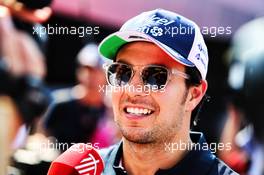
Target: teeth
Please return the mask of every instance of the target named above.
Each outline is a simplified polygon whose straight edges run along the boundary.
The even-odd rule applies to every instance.
[[[152,111],[150,109],[142,108],[138,108],[128,107],[127,109],[126,107],[126,112],[133,114],[140,115],[145,114],[143,115],[147,115],[151,113]]]

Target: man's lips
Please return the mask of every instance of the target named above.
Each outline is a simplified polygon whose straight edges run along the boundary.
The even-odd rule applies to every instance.
[[[145,117],[149,116],[155,112],[155,110],[151,108],[142,106],[125,106],[123,109],[124,112],[130,116]]]

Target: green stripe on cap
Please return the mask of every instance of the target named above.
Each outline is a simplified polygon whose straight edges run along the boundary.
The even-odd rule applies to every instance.
[[[109,59],[114,59],[114,58],[116,55],[120,47],[125,44],[128,43],[128,42],[119,37],[115,35],[114,35],[110,37],[104,41],[103,42],[100,47],[99,50],[100,53],[105,57]]]

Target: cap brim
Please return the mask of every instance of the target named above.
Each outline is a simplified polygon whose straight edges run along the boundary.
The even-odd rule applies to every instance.
[[[146,34],[140,32],[134,31],[119,31],[112,34],[107,37],[100,43],[99,47],[99,51],[100,55],[106,59],[110,59],[111,60],[115,59],[117,53],[122,46],[128,43],[136,41],[144,41],[151,42],[155,44],[159,47],[176,61],[182,64],[187,66],[194,67],[195,65],[191,62],[182,56],[181,54],[162,43],[150,36]]]

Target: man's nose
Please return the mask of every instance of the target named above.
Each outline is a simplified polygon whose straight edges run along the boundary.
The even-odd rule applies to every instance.
[[[129,85],[129,90],[127,92],[128,95],[132,97],[135,96],[144,96],[148,94],[147,90],[146,92],[146,87],[145,87],[140,74],[140,71],[136,71],[134,75],[131,79]]]

